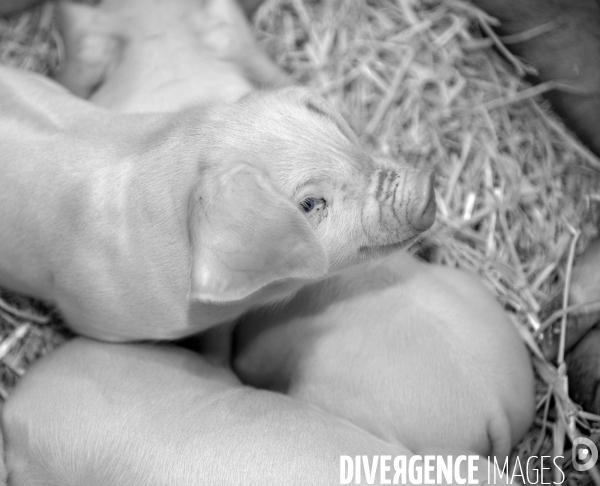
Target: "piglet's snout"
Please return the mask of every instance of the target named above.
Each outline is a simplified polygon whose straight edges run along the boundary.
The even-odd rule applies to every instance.
[[[436,215],[436,205],[434,187],[434,174],[431,169],[419,170],[407,167],[400,167],[396,169],[377,169],[371,173],[368,194],[362,214],[362,219],[367,237],[367,244],[373,246],[390,245],[404,242],[428,229],[433,225]]]
[[[429,169],[418,171],[413,177],[408,177],[407,184],[410,194],[408,203],[407,214],[408,222],[415,230],[424,231],[428,229],[433,225],[436,215],[436,205],[434,189],[435,176],[433,171]],[[395,190],[402,191],[401,185]]]
[[[384,226],[388,228],[409,226],[417,233],[424,231],[432,226],[436,215],[436,206],[434,190],[434,172],[430,169],[420,170],[405,168],[397,171],[391,170],[376,170],[372,177],[372,185],[375,189],[372,194],[378,202],[382,215]]]

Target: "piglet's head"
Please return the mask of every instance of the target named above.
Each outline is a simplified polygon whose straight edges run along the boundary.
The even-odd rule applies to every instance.
[[[357,138],[345,121],[320,98],[305,90],[291,89],[282,91],[251,94],[234,104],[212,109],[210,127],[205,134],[208,141],[199,178],[192,193],[190,223],[193,250],[192,296],[204,301],[223,302],[241,300],[263,289],[287,283],[295,290],[303,283],[322,278],[361,261],[383,255],[407,245],[433,224],[436,210],[433,189],[433,176],[430,170],[420,171],[401,165],[385,166],[377,163],[360,148]]]

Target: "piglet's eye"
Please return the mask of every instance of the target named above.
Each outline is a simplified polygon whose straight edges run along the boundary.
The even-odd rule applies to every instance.
[[[323,217],[327,204],[325,200],[320,198],[305,198],[300,204],[301,209],[308,214],[317,214]]]
[[[301,206],[306,213],[309,213],[314,209],[315,205],[315,200],[312,198],[308,198],[301,202]]]

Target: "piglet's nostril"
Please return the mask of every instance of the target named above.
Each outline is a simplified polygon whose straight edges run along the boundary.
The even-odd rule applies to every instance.
[[[437,207],[435,199],[434,186],[435,175],[431,169],[420,170],[414,178],[412,182],[412,187],[407,214],[409,222],[413,228],[420,231],[424,231],[431,227],[435,220]]]

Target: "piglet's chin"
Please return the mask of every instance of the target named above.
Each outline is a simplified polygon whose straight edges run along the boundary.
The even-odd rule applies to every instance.
[[[388,244],[372,246],[364,246],[359,248],[359,255],[364,259],[370,259],[381,258],[389,255],[394,252],[410,247],[421,235],[416,235],[399,242]]]

